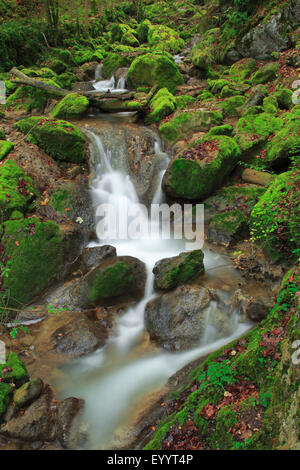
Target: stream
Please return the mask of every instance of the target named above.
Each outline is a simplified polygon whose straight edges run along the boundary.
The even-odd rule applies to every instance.
[[[141,398],[163,386],[169,377],[193,360],[201,357],[215,350],[242,335],[251,325],[239,323],[237,315],[232,315],[229,335],[220,339],[207,317],[205,334],[200,338],[198,347],[186,352],[166,352],[150,345],[144,327],[144,310],[148,301],[157,295],[154,290],[152,269],[158,260],[177,255],[185,250],[185,240],[160,240],[151,238],[151,234],[136,240],[99,240],[88,246],[114,245],[118,256],[126,255],[136,257],[145,263],[147,271],[147,280],[144,298],[118,318],[114,332],[104,347],[90,355],[70,362],[63,368],[64,376],[63,383],[59,386],[63,398],[71,395],[85,399],[84,421],[88,423],[89,437],[85,449],[110,449],[115,435],[118,430],[134,412],[137,405]],[[112,203],[117,211],[123,211],[125,207],[132,207],[140,202],[134,183],[124,168],[118,168],[119,152],[123,151],[122,146],[110,145],[108,137],[104,139],[100,117],[96,132],[88,130],[90,139],[93,143],[97,157],[94,180],[92,182],[92,195],[95,207],[101,203]],[[220,286],[228,277],[233,278],[238,274],[229,266],[230,261],[204,247],[204,262],[207,275],[213,279],[218,279]],[[161,181],[169,159],[168,155],[163,152],[160,138],[157,133],[153,143],[156,155],[164,163],[158,172],[157,185],[153,192],[152,203],[163,203],[164,196],[161,190]],[[217,292],[224,297],[229,298],[228,288]],[[111,139],[114,139],[114,124],[111,124]]]

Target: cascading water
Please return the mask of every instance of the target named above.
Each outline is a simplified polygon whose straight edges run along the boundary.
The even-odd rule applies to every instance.
[[[145,351],[141,354],[140,346],[143,339],[144,325],[144,310],[148,301],[156,295],[153,288],[153,277],[152,270],[155,262],[163,258],[175,256],[186,249],[183,240],[164,240],[152,239],[151,234],[138,240],[117,240],[113,243],[109,240],[100,240],[99,245],[110,243],[116,247],[118,256],[124,255],[133,256],[143,261],[147,269],[147,282],[144,299],[121,316],[118,320],[114,335],[110,338],[105,347],[89,356],[75,361],[68,365],[65,371],[63,396],[74,395],[86,399],[85,418],[89,425],[89,439],[87,447],[93,449],[109,449],[111,440],[118,427],[124,422],[137,400],[144,394],[148,393],[163,385],[168,378],[187,363],[218,348],[244,333],[250,325],[234,324],[230,336],[216,341],[214,330],[209,324],[209,314],[207,320],[207,329],[203,338],[199,338],[199,347],[187,352],[173,353],[162,351]],[[98,152],[98,164],[92,188],[93,196],[96,206],[100,203],[109,203],[114,205],[117,211],[122,211],[124,207],[137,204],[139,200],[136,190],[128,175],[114,167],[117,158],[110,148],[105,148],[99,136],[93,133],[92,137]],[[205,252],[205,264],[206,270],[224,265],[224,259],[218,255]],[[158,203],[162,201],[161,182],[164,171],[161,170],[158,185],[152,201]],[[156,154],[162,153],[158,138],[154,145]],[[167,166],[167,157],[164,162]]]
[[[125,77],[120,77],[118,81],[117,82],[113,74],[109,80],[101,80],[101,79],[103,75],[103,67],[100,63],[100,65],[98,65],[95,71],[95,80],[93,83],[93,87],[95,88],[95,92],[104,92],[119,93],[126,92],[126,81]]]

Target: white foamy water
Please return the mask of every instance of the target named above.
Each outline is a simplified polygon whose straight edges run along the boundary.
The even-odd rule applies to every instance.
[[[126,81],[125,77],[121,77],[117,82],[113,74],[109,80],[101,80],[101,79],[103,75],[103,67],[100,63],[96,68],[95,73],[95,81],[93,82],[93,86],[95,90],[95,92],[103,92],[120,93],[128,91],[126,88]]]
[[[89,424],[89,433],[90,437],[87,447],[93,449],[109,449],[111,439],[114,433],[127,417],[130,410],[141,396],[163,385],[169,377],[186,364],[195,359],[211,352],[243,334],[250,326],[237,323],[233,318],[232,329],[228,337],[216,341],[216,333],[209,323],[209,314],[207,318],[207,328],[203,337],[199,339],[199,347],[187,352],[176,353],[164,352],[143,352],[142,357],[138,349],[144,332],[144,310],[148,301],[156,295],[153,288],[153,277],[152,270],[155,263],[163,258],[175,256],[186,250],[184,240],[166,240],[152,239],[150,234],[138,240],[117,240],[113,243],[109,240],[103,240],[95,245],[112,244],[116,247],[118,256],[124,255],[136,257],[145,263],[147,271],[147,280],[144,299],[135,306],[130,308],[118,318],[116,330],[104,348],[86,357],[74,361],[66,367],[66,381],[64,385],[64,396],[77,396],[86,399],[85,419]],[[97,146],[99,162],[92,188],[93,197],[96,204],[103,203],[114,204],[117,209],[122,212],[125,205],[135,205],[139,200],[134,186],[128,175],[124,174],[114,167],[115,156],[109,148],[104,148],[101,139],[94,134],[93,139]],[[204,264],[207,270],[214,269],[227,263],[222,257],[210,252],[205,252]],[[164,171],[161,171],[153,202],[158,203],[162,201],[161,182]],[[156,154],[162,153],[159,137],[154,145]],[[212,311],[216,306],[212,303]],[[166,157],[165,162],[166,167],[168,162]]]

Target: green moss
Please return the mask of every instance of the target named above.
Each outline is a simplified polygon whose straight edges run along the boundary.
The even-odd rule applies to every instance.
[[[214,127],[210,129],[209,134],[208,132],[207,137],[213,136],[216,135],[224,135],[231,136],[233,132],[233,126],[226,124],[225,125],[217,126]]]
[[[208,153],[202,162],[201,158],[193,160],[186,159],[184,155],[172,161],[165,175],[163,183],[164,189],[171,196],[194,200],[203,200],[211,194],[223,184],[226,178],[234,168],[240,155],[240,151],[234,140],[226,136],[215,136],[212,138],[205,138],[194,145],[198,145],[200,155],[202,154],[201,147],[202,145]]]
[[[264,84],[269,82],[275,79],[279,68],[279,63],[277,62],[272,62],[274,63],[269,63],[265,65],[258,69],[256,73],[253,76],[251,81],[253,85]]]
[[[165,117],[174,112],[176,108],[176,100],[174,96],[169,92],[167,88],[161,88],[152,99],[150,103],[151,113],[147,117],[146,122],[153,123],[161,121]]]
[[[7,409],[10,402],[10,400],[12,392],[12,388],[9,384],[3,383],[0,382],[0,419],[4,414]],[[0,371],[3,367],[0,363]]]
[[[66,208],[72,209],[74,206],[74,193],[71,187],[68,191],[68,189],[64,189],[62,188],[55,191],[51,198],[50,203],[54,210],[61,213],[65,212]]]
[[[276,98],[280,108],[289,110],[293,107],[293,103],[292,99],[293,95],[293,91],[289,89],[284,88],[280,90],[278,90],[275,94],[275,98]]]
[[[222,89],[226,86],[231,86],[231,82],[225,79],[210,80],[210,78],[207,82],[209,88],[214,95],[221,93]]]
[[[176,257],[160,261],[158,269],[154,269],[155,279],[155,288],[169,290],[186,283],[194,279],[205,272],[203,262],[204,255],[201,250],[197,250],[187,253],[183,253]]]
[[[76,81],[77,80],[75,76],[75,75],[70,72],[66,72],[64,73],[59,75],[57,78],[62,88],[66,89],[70,89],[72,85],[72,83]]]
[[[83,113],[84,114],[89,106],[89,101],[85,96],[79,95],[73,93],[69,93],[71,94],[65,96],[54,108],[51,112],[51,115],[55,118],[59,118],[64,119],[80,117]]]
[[[77,65],[79,65],[79,66],[92,61],[93,57],[95,51],[94,51],[90,49],[79,49],[74,51],[74,59]],[[66,69],[58,72],[57,73],[59,74],[63,73],[67,70]]]
[[[20,386],[28,380],[28,372],[26,367],[23,361],[19,357],[16,353],[10,352],[7,358],[7,362],[2,366],[0,368],[0,378],[6,383],[13,383],[18,386]],[[6,368],[10,368],[13,370],[5,374],[2,374],[2,370]]]
[[[221,108],[225,116],[229,117],[238,116],[241,112],[242,107],[247,99],[243,96],[233,96],[233,97],[226,99],[223,101],[219,103],[220,109]]]
[[[31,117],[22,120],[16,123],[16,127],[25,134],[29,134],[29,140],[38,145],[47,153],[55,159],[77,163],[84,161],[85,157],[85,138],[81,131],[72,124],[66,121],[49,118]]]
[[[263,106],[264,112],[271,114],[277,114],[278,110],[278,102],[275,96],[269,96],[263,99]]]
[[[138,25],[137,32],[137,36],[141,44],[144,43],[146,43],[148,40],[148,35],[149,27],[151,24],[149,20],[145,20]]]
[[[166,51],[175,54],[180,52],[184,48],[185,44],[184,40],[180,38],[179,34],[175,31],[167,26],[161,25],[149,25],[148,30],[148,34],[147,38],[150,46],[154,51],[162,52]]]
[[[280,168],[283,164],[287,165],[291,162],[295,165],[299,165],[300,153],[300,126],[299,113],[291,114],[290,112],[290,116],[285,118],[286,120],[284,127],[276,133],[274,137],[268,142],[266,156],[264,162],[267,167]]]
[[[3,165],[0,166],[0,211],[2,220],[5,220],[9,218],[13,211],[17,210],[22,212],[26,210],[35,195],[35,191],[32,184],[32,181],[14,161],[10,160],[6,160]]]
[[[67,49],[58,49],[58,48],[53,50],[53,53],[56,57],[58,59],[69,66],[71,66],[71,67],[76,65],[73,55],[71,51]]]
[[[292,172],[283,173],[274,179],[267,191],[260,199],[252,210],[250,224],[251,234],[254,239],[263,243],[269,255],[273,258],[286,258],[291,256],[293,250],[300,247],[300,238],[298,229],[300,222],[300,218],[298,210],[299,199],[299,175],[297,171],[290,171]]]
[[[220,51],[218,47],[218,39],[220,32],[220,28],[216,28],[211,30],[206,31],[200,42],[192,49],[191,56],[193,64],[198,68],[205,71],[211,66],[219,62],[220,56]]]
[[[239,210],[234,210],[228,211],[217,215],[214,217],[209,229],[220,230],[233,236],[237,235],[244,227],[247,223],[247,219],[243,213]]]
[[[237,417],[233,409],[233,405],[228,405],[230,406],[225,406],[219,410],[216,419],[216,428],[215,435],[213,439],[215,447],[221,449],[225,450],[229,450],[233,448],[234,441],[232,436],[229,431],[229,429],[233,428],[237,421]]]
[[[5,135],[4,131],[0,128],[0,140],[4,140],[3,141],[5,140]]]
[[[203,90],[200,95],[198,95],[197,99],[204,102],[208,102],[214,100],[214,95],[210,92],[207,90]]]
[[[129,56],[125,55],[122,55],[118,53],[112,53],[114,52],[107,54],[103,64],[103,74],[105,78],[110,78],[117,69],[122,67],[126,67],[130,65],[133,59]]]
[[[58,59],[53,59],[45,64],[48,68],[52,69],[58,75],[63,73],[67,71],[68,67],[64,62]]]
[[[249,150],[255,145],[266,141],[269,136],[279,130],[283,127],[284,123],[283,119],[275,117],[274,115],[267,113],[263,113],[255,115],[249,115],[240,119],[237,124],[236,129],[236,140],[242,150]]]
[[[242,117],[246,117],[247,116],[260,114],[264,112],[264,108],[262,106],[258,106],[256,105],[248,108],[242,115]]]
[[[16,220],[11,220],[4,223],[4,234],[2,237],[2,243],[5,249],[5,255],[9,257],[10,263],[10,268],[8,273],[3,282],[4,292],[1,299],[10,306],[19,307],[29,302],[47,286],[50,284],[54,277],[61,270],[62,256],[62,247],[61,245],[62,237],[59,226],[55,223],[51,221],[43,222],[36,218]]]
[[[18,109],[26,111],[24,112],[37,111],[43,111],[45,108],[49,99],[58,98],[50,92],[29,86],[21,86],[11,95],[7,98],[6,103],[6,107],[9,109]],[[49,84],[53,86],[58,87],[56,83],[51,80],[45,79]]]
[[[111,39],[113,43],[115,42],[119,42],[122,44],[134,47],[138,47],[139,46],[139,42],[136,36],[137,35],[136,31],[126,24],[113,24],[111,27]]]
[[[193,133],[198,131],[208,131],[212,126],[220,124],[222,122],[223,118],[221,113],[217,111],[213,111],[199,110],[194,111],[189,111],[176,113],[173,118],[166,123],[161,125],[159,129],[162,134],[166,139],[170,141],[174,141]]]
[[[177,109],[184,109],[186,108],[188,104],[194,103],[196,101],[195,98],[192,97],[187,95],[179,95],[181,96],[176,96],[176,105]]]
[[[136,58],[131,65],[128,72],[127,79],[129,84],[132,88],[145,87],[151,87],[157,84],[159,88],[166,88],[173,94],[176,90],[177,86],[183,84],[183,78],[175,62],[163,54],[151,54],[149,53]]]
[[[3,140],[0,140],[0,161],[6,157],[13,149],[14,148],[14,144],[11,142]]]
[[[117,297],[121,295],[126,293],[128,287],[133,280],[133,275],[130,267],[127,263],[123,262],[116,262],[114,265],[107,268],[105,268],[98,273],[93,283],[88,296],[93,303],[97,303],[98,299],[106,299],[112,297]]]
[[[255,59],[249,58],[248,59],[244,59],[238,62],[237,62],[230,67],[229,74],[232,79],[238,81],[243,81],[248,78],[251,74],[255,72],[257,68],[257,63]]]

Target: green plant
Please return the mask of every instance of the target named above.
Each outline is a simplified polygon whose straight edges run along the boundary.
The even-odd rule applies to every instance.
[[[54,314],[58,315],[58,316],[64,312],[70,311],[69,310],[69,309],[65,307],[60,307],[53,305],[48,305],[47,310],[48,314]]]
[[[200,391],[208,386],[214,387],[213,388],[225,390],[225,385],[229,385],[234,384],[237,380],[236,375],[237,377],[237,372],[231,367],[229,361],[222,362],[212,362],[208,364],[207,373],[203,372],[198,379],[201,384]]]
[[[16,320],[14,322],[15,325],[10,332],[10,336],[14,339],[16,339],[19,334],[23,332],[29,334],[29,331],[27,327],[19,323],[21,322]]]

